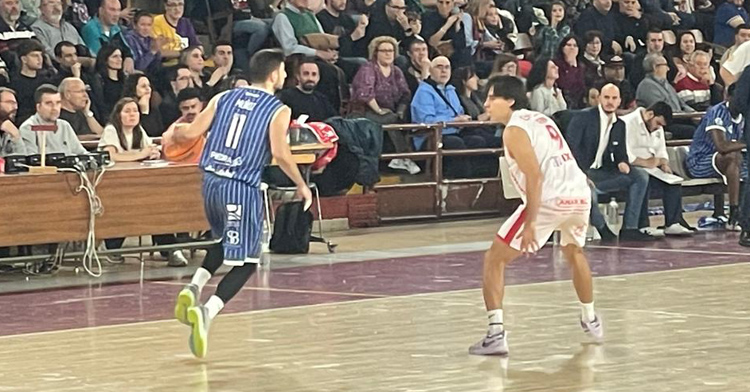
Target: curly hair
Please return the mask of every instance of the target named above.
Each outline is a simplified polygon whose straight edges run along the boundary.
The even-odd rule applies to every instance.
[[[392,45],[394,49],[394,59],[399,55],[398,44],[395,38],[388,36],[381,36],[373,39],[368,46],[368,56],[370,60],[375,60],[377,53],[377,48],[383,43],[388,43]]]

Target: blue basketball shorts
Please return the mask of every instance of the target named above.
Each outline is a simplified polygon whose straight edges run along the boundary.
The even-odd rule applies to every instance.
[[[263,217],[263,199],[260,189],[242,182],[222,177],[209,173],[204,173],[202,190],[206,215],[214,237],[221,238],[224,251],[224,264],[232,266],[241,266],[247,263],[258,263],[260,258]]]

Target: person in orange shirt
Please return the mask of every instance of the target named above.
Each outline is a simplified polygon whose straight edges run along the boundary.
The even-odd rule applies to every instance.
[[[186,88],[179,92],[177,98],[178,106],[182,116],[172,124],[162,136],[162,151],[165,159],[171,162],[178,163],[187,163],[198,164],[206,139],[205,134],[195,139],[190,139],[175,133],[175,125],[183,123],[192,123],[203,108],[204,104],[201,100],[201,94],[199,89],[193,88]]]

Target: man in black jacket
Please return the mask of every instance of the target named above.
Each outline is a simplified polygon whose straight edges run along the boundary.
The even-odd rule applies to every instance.
[[[625,190],[629,191],[620,236],[622,240],[644,241],[653,240],[652,236],[638,230],[640,210],[643,202],[646,202],[649,176],[643,169],[631,166],[627,155],[625,123],[616,116],[616,111],[621,101],[619,89],[612,83],[602,86],[598,106],[583,110],[572,119],[568,126],[567,139],[570,148],[579,166],[588,176],[595,189],[592,194],[591,224],[596,227],[604,241],[614,240],[614,235],[607,225],[598,208],[597,191],[604,193]]]

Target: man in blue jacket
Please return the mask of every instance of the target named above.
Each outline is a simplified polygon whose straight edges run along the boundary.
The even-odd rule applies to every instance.
[[[572,119],[567,128],[567,142],[579,166],[587,175],[595,188],[592,192],[591,224],[596,227],[604,241],[610,241],[615,239],[598,208],[597,191],[603,193],[627,190],[628,194],[620,236],[620,240],[643,241],[654,240],[652,236],[647,233],[639,231],[639,216],[642,205],[646,200],[649,180],[649,175],[643,169],[630,166],[627,153],[625,124],[615,113],[621,101],[619,89],[613,84],[608,84],[601,88],[598,106],[583,110]]]

